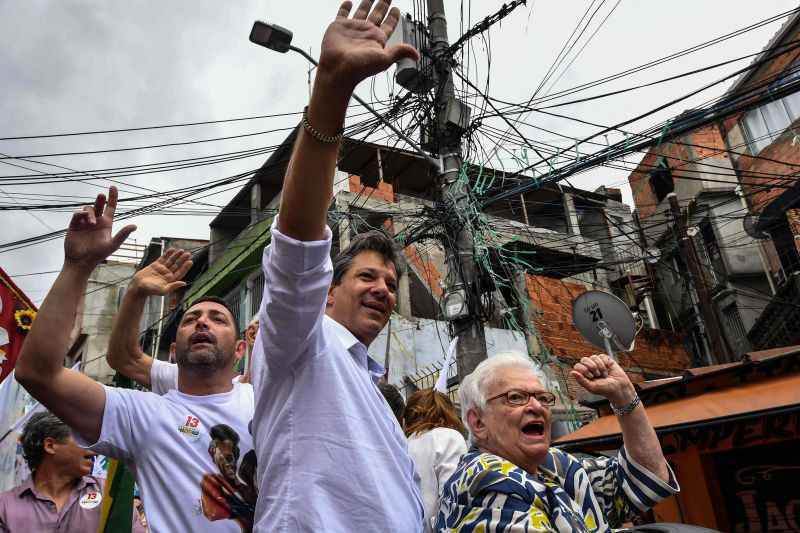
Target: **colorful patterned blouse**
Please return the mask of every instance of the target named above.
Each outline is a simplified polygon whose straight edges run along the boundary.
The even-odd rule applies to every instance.
[[[551,448],[537,475],[532,475],[508,461],[489,453],[483,453],[474,448],[462,457],[457,470],[444,485],[435,531],[467,533],[606,532],[650,508],[662,499],[677,493],[680,489],[670,468],[668,484],[630,459],[623,446],[617,457],[590,457],[579,459],[558,449]]]

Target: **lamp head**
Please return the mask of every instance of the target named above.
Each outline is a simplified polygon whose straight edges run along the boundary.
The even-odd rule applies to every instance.
[[[261,21],[255,21],[248,39],[252,42],[277,52],[284,53],[289,50],[293,36],[291,31],[275,24],[266,23]]]

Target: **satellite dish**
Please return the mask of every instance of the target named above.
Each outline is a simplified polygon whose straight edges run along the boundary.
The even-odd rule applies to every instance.
[[[752,213],[748,213],[743,219],[743,227],[748,236],[754,239],[759,240],[765,240],[770,239],[770,235],[765,232],[756,229],[757,219]]]
[[[636,332],[635,319],[626,303],[612,294],[603,291],[591,290],[580,295],[573,302],[572,312],[574,324],[586,340],[599,349],[606,351],[610,357],[616,360],[614,349],[627,352],[632,350]]]

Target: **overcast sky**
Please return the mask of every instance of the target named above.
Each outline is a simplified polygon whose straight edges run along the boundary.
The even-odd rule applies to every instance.
[[[339,4],[328,0],[224,2],[213,1],[129,2],[25,1],[0,2],[0,78],[4,87],[0,107],[0,137],[127,128],[295,112],[305,105],[308,93],[306,62],[295,54],[280,55],[249,43],[248,35],[254,19],[270,20],[294,31],[294,44],[318,54],[321,36]],[[674,1],[667,4],[632,0],[594,0],[595,18],[568,58],[567,63],[605,18],[602,26],[555,87],[555,91],[585,83],[708,40],[798,6],[793,1]],[[530,97],[591,1],[535,0],[518,9],[473,46],[468,75],[484,88],[488,71],[491,96],[522,103]],[[17,156],[136,147],[268,131],[294,126],[298,117],[292,116],[143,132],[0,141],[0,153]],[[41,158],[38,163],[0,159],[0,177],[32,172],[6,164],[13,163],[41,171],[58,171],[41,163],[50,163],[84,171],[204,156],[279,144],[286,134],[285,130],[233,140],[201,143],[187,146]],[[746,65],[741,63],[617,97],[559,108],[558,112],[601,124],[619,123]],[[737,38],[577,96],[586,96],[651,81],[761,50],[785,19]],[[58,270],[63,260],[62,242],[54,241],[0,254],[0,264],[35,302],[40,303],[56,274],[18,275]],[[193,186],[260,166],[267,156],[180,171],[122,178],[122,198],[143,193],[145,188],[158,191]],[[68,202],[66,196],[88,199],[110,183],[97,179],[90,184],[0,185],[0,204]],[[0,211],[0,244],[64,228],[70,216],[67,212]],[[148,216],[136,217],[138,244],[161,235],[207,238],[210,216]],[[500,7],[502,0],[451,1],[446,1],[451,42],[467,27]],[[731,83],[726,83],[629,128],[636,132],[722,93]],[[626,174],[600,169],[575,177],[572,184],[592,190],[600,185],[623,186]],[[579,136],[592,130],[568,120],[531,116],[525,120],[567,136]],[[522,130],[532,138],[567,147],[569,141],[529,128]],[[202,201],[222,207],[237,191],[227,190]],[[391,89],[386,76],[376,79],[375,95],[386,99]],[[412,10],[412,0],[395,1],[402,11]],[[362,84],[358,92],[369,97],[370,84]],[[487,42],[492,55],[488,70]]]

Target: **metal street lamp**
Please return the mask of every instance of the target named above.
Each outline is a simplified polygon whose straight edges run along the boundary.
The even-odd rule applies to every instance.
[[[256,20],[251,30],[249,40],[254,43],[280,53],[285,53],[290,50],[299,54],[315,66],[319,63],[310,55],[300,48],[291,45],[293,35],[291,31],[278,25]],[[381,122],[408,144],[437,170],[437,173],[441,171],[441,162],[423,151],[416,142],[398,129],[357,95],[353,93],[353,98],[375,116]]]

